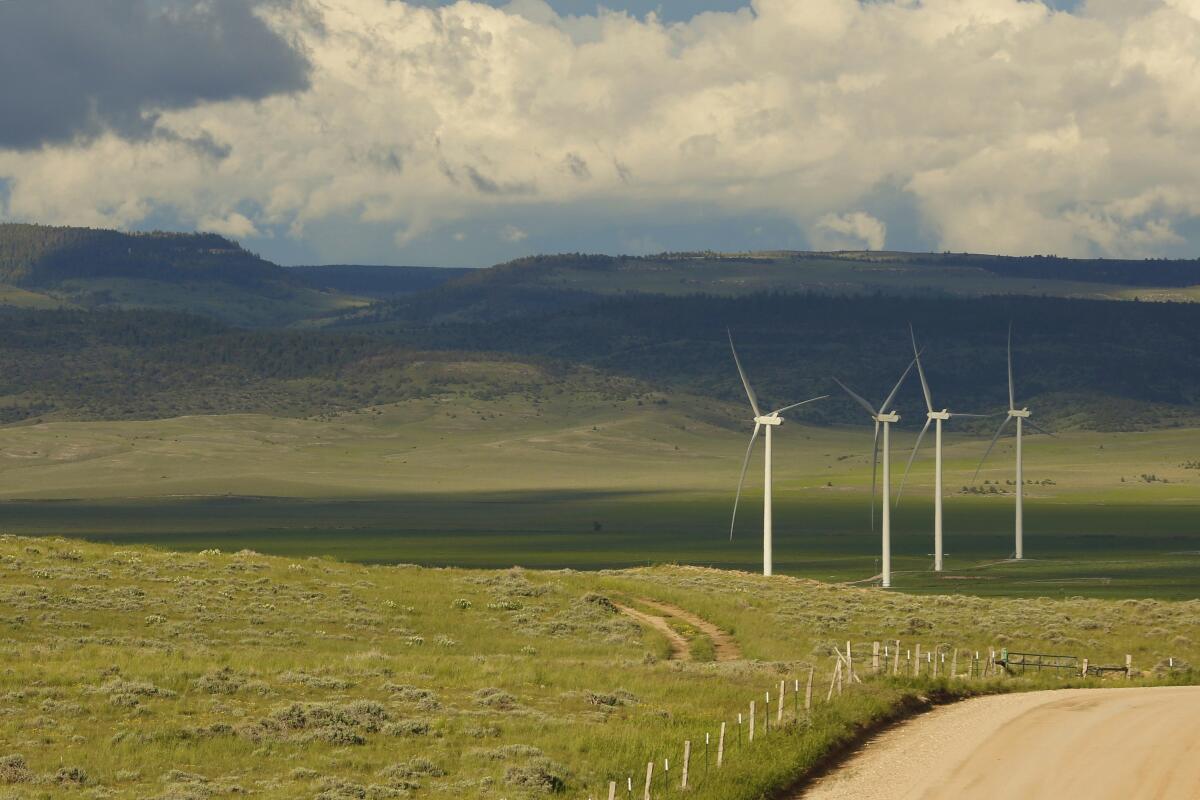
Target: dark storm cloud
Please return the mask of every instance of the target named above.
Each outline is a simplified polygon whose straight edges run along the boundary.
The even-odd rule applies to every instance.
[[[234,99],[257,99],[307,87],[309,66],[305,58],[252,13],[257,0],[211,0],[201,3],[172,0],[11,0],[0,4],[0,148],[25,148],[90,138],[110,129],[130,139],[149,136],[160,111],[187,107],[201,102]]]

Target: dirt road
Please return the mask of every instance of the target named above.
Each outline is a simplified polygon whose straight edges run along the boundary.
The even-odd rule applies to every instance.
[[[669,659],[674,660],[691,660],[690,646],[687,639],[672,628],[666,620],[661,617],[651,615],[621,604],[615,603],[616,608],[622,613],[641,623],[653,628],[658,631],[667,639],[670,650]]]
[[[727,661],[740,660],[742,656],[739,646],[732,636],[712,623],[687,610],[674,605],[644,598],[638,598],[638,602],[659,611],[668,617],[676,617],[691,625],[708,637],[713,644],[715,659],[719,661]]]
[[[1024,800],[1108,800],[1192,800],[1200,797],[1200,687],[1166,687],[1137,689],[1062,690],[978,698],[941,708],[889,730],[872,740],[842,766],[795,797],[807,800],[915,800],[1017,798]]]

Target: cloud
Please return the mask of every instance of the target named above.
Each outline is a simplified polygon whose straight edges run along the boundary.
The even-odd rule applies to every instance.
[[[150,135],[161,112],[207,102],[235,99],[258,99],[280,92],[296,91],[307,87],[306,60],[253,12],[254,3],[243,0],[210,0],[200,3],[165,0],[22,0],[0,4],[0,108],[4,108],[4,122],[0,126],[0,147],[27,148],[93,138],[108,130],[126,137],[144,139]]]
[[[509,224],[504,226],[501,230],[500,235],[502,240],[511,243],[518,243],[528,238],[527,232],[513,225]]]
[[[1158,255],[1194,248],[1200,202],[1200,11],[1195,0],[1092,0],[1071,14],[1028,0],[755,0],[752,11],[701,14],[679,23],[602,11],[590,16],[562,16],[541,0],[496,7],[466,0],[434,8],[393,0],[262,0],[251,7],[230,2],[73,4],[73,24],[50,30],[67,0],[0,5],[0,74],[12,75],[19,53],[46,72],[22,96],[19,83],[0,76],[0,181],[8,185],[6,215],[45,222],[129,226],[163,213],[186,224],[225,220],[236,207],[252,229],[306,242],[319,223],[383,227],[396,249],[452,240],[453,230],[534,218],[548,208],[569,232],[572,208],[583,232],[594,208],[608,209],[617,221],[609,241],[678,239],[654,222],[688,217],[699,231],[721,219],[792,220],[815,246],[883,247],[886,240],[912,242],[911,227],[938,249],[1081,255]],[[494,260],[486,235],[464,242],[476,264]],[[75,61],[61,57],[91,29],[99,33]],[[13,6],[23,6],[23,38],[9,31]],[[757,238],[728,242],[729,249],[768,245]]]
[[[203,231],[217,233],[228,237],[239,238],[260,237],[261,233],[249,218],[238,212],[232,212],[222,217],[209,217],[199,221],[198,228]]]
[[[853,250],[857,249],[882,250],[885,245],[887,225],[864,211],[844,214],[826,214],[819,219],[810,235],[815,247],[821,250]]]

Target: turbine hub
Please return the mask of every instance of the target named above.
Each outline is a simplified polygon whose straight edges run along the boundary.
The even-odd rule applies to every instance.
[[[763,425],[778,426],[782,424],[784,420],[776,414],[770,414],[757,417],[753,420],[756,424]]]

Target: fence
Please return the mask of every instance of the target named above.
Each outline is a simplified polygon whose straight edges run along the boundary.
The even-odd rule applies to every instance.
[[[820,692],[825,680],[817,680],[816,665],[809,665],[804,674],[781,680],[748,703],[747,710],[705,732],[698,776],[692,758],[699,755],[701,739],[686,739],[672,751],[682,755],[673,768],[670,755],[646,760],[644,778],[640,768],[608,781],[602,792],[586,794],[588,800],[652,800],[698,789],[708,780],[710,770],[721,770],[731,757],[739,754],[755,742],[807,717],[821,700]],[[1088,659],[1083,659],[1082,669],[1075,664],[1077,657],[1031,654],[960,649],[941,644],[928,651],[918,643],[907,649],[898,640],[871,642],[869,652],[862,645],[857,653],[849,640],[843,649],[832,647],[832,665],[824,702],[829,703],[867,678],[891,676],[945,678],[951,680],[983,679],[1014,674],[1013,667],[1038,668],[1084,676],[1120,671],[1128,678],[1132,673],[1132,658],[1128,654],[1122,667],[1089,667]],[[961,661],[966,671],[958,669]]]

